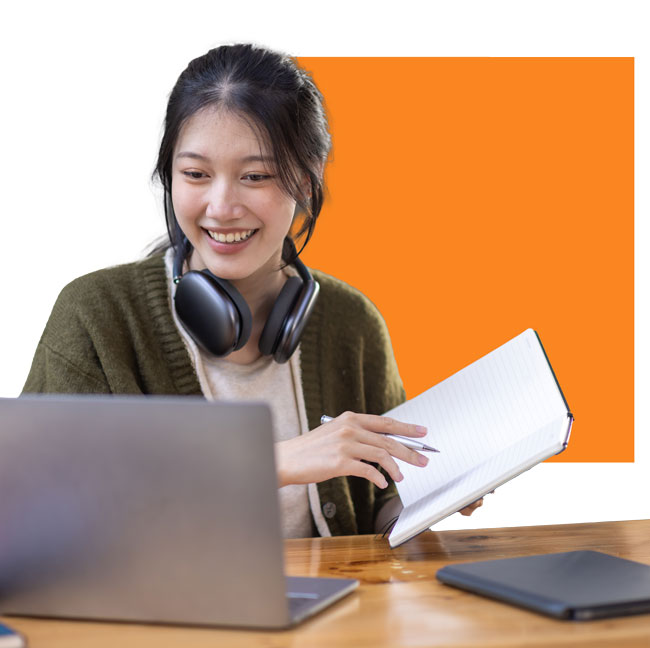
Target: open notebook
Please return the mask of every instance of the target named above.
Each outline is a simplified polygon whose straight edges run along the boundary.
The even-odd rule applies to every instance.
[[[389,537],[390,547],[395,547],[549,457],[562,451],[567,445],[573,418],[536,332],[529,329],[420,395],[386,413],[394,419],[427,426],[428,434],[422,441],[439,449],[441,454],[431,455],[428,467],[419,468],[398,460],[404,479],[397,486],[404,508]]]

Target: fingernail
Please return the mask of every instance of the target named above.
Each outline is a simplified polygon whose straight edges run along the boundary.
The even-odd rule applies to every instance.
[[[386,488],[388,485],[387,481],[384,478],[381,483],[380,481],[380,488]]]
[[[397,481],[398,482],[403,480],[404,478],[403,474],[400,471],[395,479],[395,481]]]
[[[419,465],[424,466],[425,466],[428,464],[429,460],[428,458],[422,455],[418,455],[418,461]]]
[[[417,433],[421,436],[422,436],[426,435],[427,431],[427,428],[422,426],[416,426],[415,428]]]

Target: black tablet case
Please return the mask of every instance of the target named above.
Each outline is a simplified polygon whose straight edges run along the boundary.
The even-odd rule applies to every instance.
[[[650,566],[595,551],[573,551],[561,553],[537,555],[515,558],[449,565],[439,570],[436,576],[443,583],[523,607],[558,618],[584,620],[650,612]]]

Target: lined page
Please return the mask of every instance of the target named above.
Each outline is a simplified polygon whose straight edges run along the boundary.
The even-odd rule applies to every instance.
[[[408,506],[402,512],[390,535],[390,546],[395,546],[450,515],[494,489],[563,449],[570,422],[565,413],[540,430],[518,441],[508,448],[494,455]]]
[[[566,419],[568,410],[535,332],[528,330],[417,397],[386,413],[395,419],[427,426],[429,434],[422,441],[439,449],[439,454],[429,454],[429,465],[422,469],[397,460],[405,479],[396,485],[406,508],[433,493],[442,493],[447,485],[461,482],[468,495],[481,489],[482,474],[475,469],[492,458],[509,451],[492,464],[505,472],[526,464],[531,452],[538,452],[528,443],[519,443],[555,421]],[[565,442],[567,425],[555,425],[555,445]]]

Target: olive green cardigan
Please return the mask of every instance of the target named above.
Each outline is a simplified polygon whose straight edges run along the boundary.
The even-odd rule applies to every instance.
[[[190,358],[173,320],[163,257],[158,255],[130,264],[104,269],[76,279],[64,288],[56,302],[36,351],[30,372],[23,393],[81,393],[201,395],[201,389]],[[404,394],[384,321],[372,303],[359,292],[337,279],[315,270],[314,275],[321,288],[315,308],[301,339],[301,376],[309,428],[318,427],[322,413],[337,415],[345,410],[381,414],[404,401]],[[363,478],[334,478],[317,485],[324,515],[332,535],[372,533],[375,515],[387,500],[396,494],[394,484],[382,491]]]

